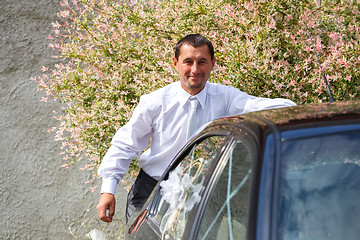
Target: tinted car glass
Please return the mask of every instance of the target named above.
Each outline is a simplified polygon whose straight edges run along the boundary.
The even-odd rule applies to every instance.
[[[280,182],[280,208],[278,222],[278,239],[358,239],[360,235],[360,226],[358,222],[360,214],[360,206],[359,202],[360,196],[360,130],[331,134],[324,134],[318,136],[306,137],[284,141],[282,145],[282,164]]]
[[[225,161],[226,165],[219,178],[206,204],[204,214],[202,218],[199,233],[196,239],[214,239],[218,240],[229,239],[246,239],[247,214],[248,214],[251,169],[253,157],[246,145],[240,142],[236,142],[231,148],[230,153]]]
[[[189,154],[185,156],[181,162],[169,175],[168,179],[160,183],[161,188],[160,192],[162,196],[158,209],[159,210],[155,218],[158,223],[161,234],[165,237],[169,235],[175,239],[180,239],[183,235],[187,223],[193,221],[190,213],[194,210],[201,199],[203,192],[203,190],[212,174],[216,164],[217,157],[225,143],[226,136],[212,136],[194,145]]]

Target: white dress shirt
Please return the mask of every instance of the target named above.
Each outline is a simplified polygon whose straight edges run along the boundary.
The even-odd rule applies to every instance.
[[[186,139],[188,115],[190,111],[190,102],[188,101],[191,95],[182,88],[179,82],[175,82],[164,87],[149,94],[142,96],[138,105],[135,109],[131,118],[128,123],[119,129],[112,140],[111,145],[102,162],[98,170],[99,175],[103,178],[101,192],[114,194],[119,181],[127,171],[131,160],[135,158],[146,148],[150,146],[138,159],[138,166],[155,179],[159,179],[164,171],[177,153],[185,144],[189,140]],[[246,113],[248,112],[296,105],[292,101],[280,98],[274,99],[260,98],[249,95],[233,87],[207,82],[205,87],[199,94],[195,95],[199,102],[197,109],[197,116],[198,126],[201,126],[213,120],[224,117]]]

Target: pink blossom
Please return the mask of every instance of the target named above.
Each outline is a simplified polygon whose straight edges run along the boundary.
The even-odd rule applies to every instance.
[[[55,23],[53,21],[52,26],[55,28],[60,28],[61,26],[58,22],[57,20]]]
[[[58,17],[64,17],[65,18],[70,16],[70,11],[68,10],[62,10],[64,11],[60,11],[58,15],[60,16]]]
[[[60,35],[60,30],[59,29],[55,29],[53,30],[57,37],[58,36]],[[49,36],[51,36],[50,34]]]
[[[333,39],[335,42],[339,40],[337,39],[340,39],[340,34],[336,32],[331,32],[329,35],[329,37]]]

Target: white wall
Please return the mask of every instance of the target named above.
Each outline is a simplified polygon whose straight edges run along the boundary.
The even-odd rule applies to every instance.
[[[54,134],[49,134],[47,130],[58,123],[52,119],[53,110],[59,110],[59,106],[56,102],[46,103],[38,101],[45,94],[36,90],[36,83],[29,78],[41,74],[41,65],[50,66],[55,62],[51,57],[52,53],[48,45],[47,35],[51,32],[51,22],[57,20],[56,14],[60,8],[59,0],[0,0],[0,137],[0,161],[1,165],[0,186],[0,209],[1,213],[0,224],[0,239],[74,239],[67,230],[72,221],[81,221],[87,209],[97,204],[99,193],[99,186],[93,194],[90,190],[92,186],[99,185],[99,180],[92,184],[84,184],[91,179],[91,174],[86,171],[79,171],[80,165],[67,169],[61,168],[60,143],[54,141]],[[117,196],[117,217],[123,217],[123,212],[118,212],[124,204],[126,194],[120,186]],[[95,214],[94,208],[90,214]]]

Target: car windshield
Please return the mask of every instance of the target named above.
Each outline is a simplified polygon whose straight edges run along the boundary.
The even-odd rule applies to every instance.
[[[287,140],[282,143],[282,151],[280,186],[280,196],[278,216],[278,234],[277,239],[314,239],[318,240],[325,239],[358,239],[360,235],[360,165],[360,130],[348,132],[316,136]]]

